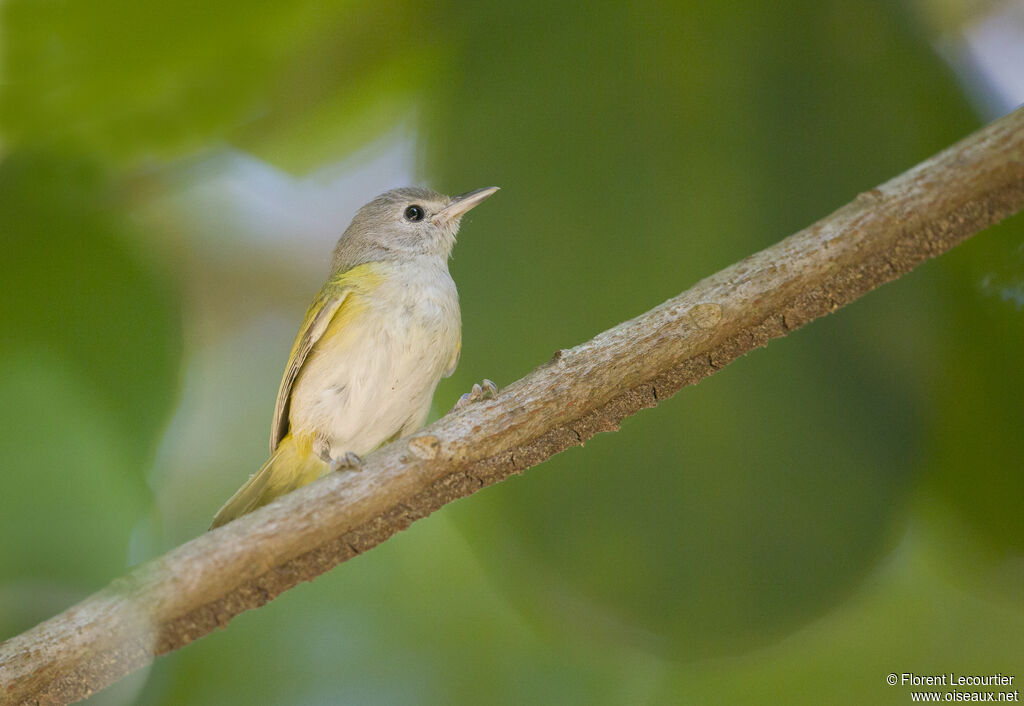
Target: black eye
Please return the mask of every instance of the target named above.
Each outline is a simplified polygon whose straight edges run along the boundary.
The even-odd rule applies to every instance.
[[[417,222],[422,220],[425,214],[424,210],[421,206],[415,205],[411,205],[405,209],[404,216],[408,221]]]

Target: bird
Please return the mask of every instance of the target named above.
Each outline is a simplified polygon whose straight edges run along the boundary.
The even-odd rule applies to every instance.
[[[270,435],[270,458],[215,514],[212,530],[332,471],[361,468],[362,456],[391,440],[409,435],[425,424],[439,380],[454,373],[461,354],[461,316],[456,286],[447,267],[463,215],[499,190],[492,186],[450,197],[420,186],[389,190],[360,208],[334,248],[329,276],[308,309],[294,343],[277,394]],[[460,398],[457,407],[495,395],[496,385],[486,379]]]

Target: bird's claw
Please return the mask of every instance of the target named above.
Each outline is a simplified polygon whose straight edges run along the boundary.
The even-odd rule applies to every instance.
[[[352,452],[348,452],[338,457],[330,459],[330,471],[350,470],[355,471],[361,470],[364,461],[356,454]]]
[[[495,383],[489,379],[485,379],[480,383],[474,384],[470,392],[463,394],[456,403],[454,409],[461,409],[475,402],[491,399],[497,394],[498,389]]]

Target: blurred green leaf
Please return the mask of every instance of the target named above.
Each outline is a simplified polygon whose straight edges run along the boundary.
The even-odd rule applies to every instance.
[[[0,445],[5,471],[0,530],[7,540],[0,549],[0,577],[5,597],[19,595],[19,586],[46,586],[56,600],[98,587],[125,569],[133,529],[150,505],[145,475],[175,394],[181,345],[178,303],[160,268],[131,241],[107,176],[86,161],[44,153],[10,154],[0,165],[0,229],[4,233],[3,264],[5,291],[0,309],[0,429],[5,430]],[[3,633],[46,617],[67,603],[2,603],[0,610]]]
[[[123,0],[87,4],[14,0],[3,4],[5,79],[0,90],[0,127],[12,143],[69,147],[115,163],[183,156],[229,139],[288,168],[305,169],[330,157],[336,158],[408,117],[425,75],[439,71],[433,62],[440,51],[431,32],[422,32],[418,6],[407,3],[384,5],[355,1],[245,2],[230,0],[213,4],[184,0],[149,5]]]
[[[942,371],[933,381],[934,415],[932,419],[929,465],[934,469],[929,485],[977,531],[982,532],[997,558],[1024,552],[1024,457],[1020,429],[1024,397],[1024,367],[1020,364],[1024,351],[1024,219],[1020,215],[961,247],[957,257],[943,263],[944,306],[935,323],[943,332]]]
[[[19,153],[8,156],[0,166],[0,218],[5,240],[3,257],[7,291],[0,309],[0,347],[6,350],[41,349],[90,382],[96,395],[120,423],[129,460],[139,465],[130,472],[140,479],[175,395],[181,346],[180,317],[176,296],[163,271],[155,263],[157,256],[129,238],[123,214],[117,211],[116,193],[104,174],[86,161],[40,153]]]
[[[128,462],[120,421],[94,392],[90,383],[45,350],[27,347],[15,354],[5,354],[0,361],[5,374],[0,384],[0,425],[5,431],[0,452],[6,467],[17,471],[5,474],[0,529],[7,541],[0,543],[0,576],[5,584],[16,577],[95,588],[124,570],[131,531],[148,500],[141,473],[134,473]]]

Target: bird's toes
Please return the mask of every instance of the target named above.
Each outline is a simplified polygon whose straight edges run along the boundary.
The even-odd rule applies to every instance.
[[[483,399],[492,399],[497,395],[498,389],[497,385],[492,381],[488,379],[484,379],[481,384],[482,388]]]
[[[462,395],[456,403],[454,407],[455,410],[461,409],[473,403],[494,398],[497,393],[498,389],[495,383],[488,379],[484,379],[481,383],[477,383],[472,386],[471,391]]]
[[[330,459],[330,471],[350,470],[354,471],[361,470],[364,461],[356,454],[352,452],[348,452],[338,457]]]

